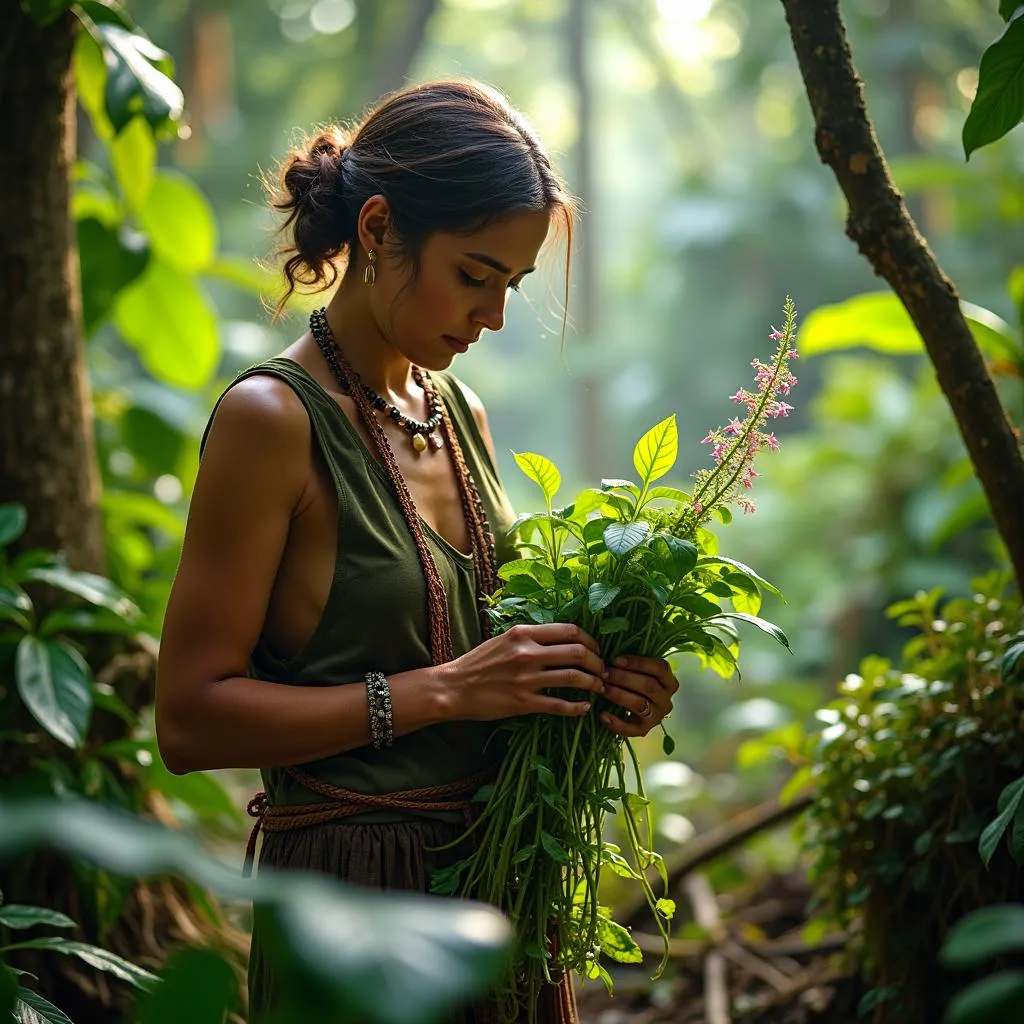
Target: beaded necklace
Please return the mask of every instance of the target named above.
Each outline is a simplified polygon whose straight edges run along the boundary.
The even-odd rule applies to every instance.
[[[310,330],[341,390],[352,398],[381,462],[388,474],[414,541],[423,568],[427,589],[430,647],[434,664],[443,664],[454,659],[448,606],[444,586],[424,536],[421,521],[388,439],[374,411],[380,405],[373,401],[349,363],[337,343],[327,321],[325,308],[320,308],[310,315]],[[494,540],[483,503],[469,469],[446,407],[434,387],[428,372],[413,366],[414,377],[425,393],[432,412],[440,417],[440,425],[454,465],[465,522],[469,533],[476,574],[478,604],[482,638],[489,636],[489,623],[483,600],[497,589],[496,558]]]

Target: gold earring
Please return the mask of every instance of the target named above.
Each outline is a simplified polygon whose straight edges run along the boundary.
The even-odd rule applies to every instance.
[[[367,253],[368,265],[364,268],[363,279],[363,283],[367,286],[372,286],[375,282],[376,277],[374,264],[378,258],[375,250],[371,248]]]

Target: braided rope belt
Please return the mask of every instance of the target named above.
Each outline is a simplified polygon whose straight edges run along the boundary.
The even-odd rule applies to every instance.
[[[266,792],[259,792],[248,802],[247,813],[256,820],[247,843],[243,872],[244,878],[251,875],[259,833],[289,831],[348,817],[371,810],[444,811],[461,811],[467,828],[473,823],[474,810],[470,799],[492,775],[486,771],[448,784],[383,794],[365,794],[334,786],[299,769],[289,768],[288,773],[305,787],[328,799],[322,802],[284,806],[270,804]]]

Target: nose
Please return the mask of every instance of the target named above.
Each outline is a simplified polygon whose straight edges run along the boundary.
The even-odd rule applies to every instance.
[[[501,330],[504,324],[505,316],[505,308],[507,301],[507,294],[501,294],[482,303],[474,312],[473,321],[494,332]]]

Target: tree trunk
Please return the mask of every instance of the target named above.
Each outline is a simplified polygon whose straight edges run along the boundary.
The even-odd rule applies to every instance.
[[[915,323],[957,423],[1020,585],[1024,583],[1024,462],[1018,437],[1009,421],[982,356],[965,321],[954,284],[945,276],[909,213],[891,177],[866,108],[863,87],[854,66],[837,0],[782,0],[816,127],[816,143],[821,158],[833,171],[849,203],[847,233],[878,274],[891,285]]]
[[[29,509],[28,531],[19,546],[63,550],[74,568],[102,571],[104,559],[98,503],[99,489],[91,417],[91,406],[82,332],[76,246],[69,211],[70,170],[75,158],[75,98],[71,60],[76,19],[66,12],[45,30],[38,29],[16,0],[4,0],[4,54],[0,66],[0,117],[5,141],[0,150],[0,503],[19,501]]]

